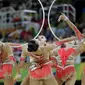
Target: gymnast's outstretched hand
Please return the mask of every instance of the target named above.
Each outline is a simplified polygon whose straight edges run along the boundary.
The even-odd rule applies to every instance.
[[[66,21],[68,18],[65,14],[62,13],[59,17],[58,19],[58,23],[59,22],[62,20]]]

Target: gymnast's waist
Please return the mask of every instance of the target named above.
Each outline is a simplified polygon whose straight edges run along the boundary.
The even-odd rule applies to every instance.
[[[32,63],[32,64],[29,68],[30,70],[34,70],[45,66],[45,65],[49,65],[49,63],[51,67],[51,62],[49,61],[41,64],[34,62],[36,63]]]
[[[74,62],[66,62],[65,66],[75,65],[74,64]],[[62,62],[58,62],[58,65],[61,66],[62,66]]]
[[[37,64],[44,64],[49,62],[49,59],[44,60],[46,59],[41,59],[43,60],[33,61],[30,63],[35,64],[33,63]]]
[[[57,68],[65,69],[68,68],[74,68],[74,65],[70,65],[64,66],[57,65]]]

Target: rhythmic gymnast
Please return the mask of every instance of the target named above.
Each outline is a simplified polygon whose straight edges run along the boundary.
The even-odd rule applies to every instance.
[[[13,79],[12,72],[13,66],[14,66],[16,61],[13,55],[13,52],[11,47],[8,43],[4,43],[0,41],[0,79],[3,79],[4,81],[4,85],[10,85],[10,80],[12,83]]]
[[[62,85],[65,81],[65,85],[74,85],[76,80],[76,72],[74,66],[75,57],[79,54],[85,51],[85,41],[81,39],[84,37],[79,31],[73,23],[63,14],[61,15],[60,16],[58,21],[62,20],[66,21],[66,22],[75,32],[79,40],[81,40],[77,47],[73,48],[74,47],[68,48],[70,47],[66,47],[59,49],[57,48],[51,52],[56,56],[58,55],[57,60],[58,60],[57,63],[58,64],[56,68],[57,68],[56,72],[56,76],[55,77],[59,85]]]

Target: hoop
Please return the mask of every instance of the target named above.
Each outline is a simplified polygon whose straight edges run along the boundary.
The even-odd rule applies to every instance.
[[[50,14],[50,10],[51,12],[52,7],[56,0],[54,0],[51,5],[49,9],[48,16],[48,24],[51,32],[55,38],[59,41],[61,40],[56,36],[51,27],[50,22],[50,18],[49,20]]]
[[[43,21],[39,31],[35,37],[33,38],[36,39],[38,37],[42,30],[44,25],[45,18],[45,14],[43,6],[40,0],[37,1],[40,3],[43,13]]]

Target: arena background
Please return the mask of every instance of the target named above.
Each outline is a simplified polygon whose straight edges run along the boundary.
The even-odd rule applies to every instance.
[[[23,44],[27,42],[35,36],[36,36],[42,26],[43,20],[43,12],[42,7],[39,1],[39,0],[5,0],[0,0],[0,40],[3,42],[7,42],[18,43]],[[63,22],[59,23],[57,21],[58,18],[61,13],[65,13],[68,17],[79,29],[82,33],[85,33],[85,0],[55,0],[55,1],[51,9],[49,19],[50,17],[50,23],[51,27],[55,34],[57,36],[61,39],[75,35],[73,31]],[[44,8],[45,14],[45,22],[42,30],[40,34],[42,34],[46,37],[49,42],[52,42],[56,40],[56,39],[52,34],[48,28],[49,28],[47,19],[48,17],[48,15],[49,9],[53,1],[54,0],[41,0],[41,2]],[[85,64],[85,53],[82,53],[77,57],[75,62],[75,66],[77,73],[77,78],[76,85],[80,85],[81,81],[82,74]],[[19,62],[20,54],[21,54],[21,50],[15,47],[14,49],[13,47],[14,54],[17,60],[17,62]],[[27,74],[27,70],[21,69],[22,77],[16,84],[17,85],[21,84],[20,83]],[[1,80],[0,83],[0,85],[3,85],[3,80]],[[13,74],[15,77],[15,70],[13,70]],[[27,58],[26,61],[28,60],[29,63],[29,58]],[[53,72],[55,71],[54,69]]]

